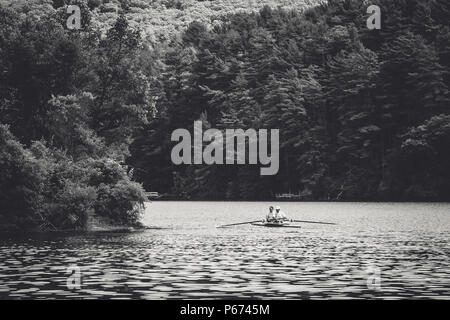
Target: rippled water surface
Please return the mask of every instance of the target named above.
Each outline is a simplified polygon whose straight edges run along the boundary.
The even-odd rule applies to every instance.
[[[147,205],[144,224],[168,228],[125,234],[53,234],[21,236],[0,236],[0,298],[58,299],[63,298],[141,298],[148,299],[171,298],[261,298],[301,299],[342,298],[439,298],[450,299],[450,204],[402,204],[328,203],[282,203],[282,208],[292,219],[331,221],[338,225],[302,224],[302,229],[266,228],[251,226],[239,226],[218,230],[215,225],[259,219],[265,214],[269,203],[181,202],[154,202]],[[81,289],[68,289],[67,278],[71,284],[78,271],[74,266],[78,266],[81,277]]]

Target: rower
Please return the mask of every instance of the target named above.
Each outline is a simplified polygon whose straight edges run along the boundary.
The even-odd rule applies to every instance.
[[[275,220],[280,220],[282,221],[287,220],[286,216],[283,211],[282,213],[280,206],[276,206],[275,209],[276,213],[275,211],[275,217],[274,215]]]
[[[272,206],[269,207],[269,212],[266,216],[266,221],[269,222],[274,220],[274,207]]]

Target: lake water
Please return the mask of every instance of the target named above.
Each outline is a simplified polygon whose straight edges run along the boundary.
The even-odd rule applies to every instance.
[[[450,204],[336,203],[281,203],[283,211],[293,219],[336,222],[337,225],[300,224],[302,229],[276,228],[265,228],[247,225],[217,230],[216,225],[260,219],[266,214],[269,203],[257,202],[154,202],[148,204],[144,221],[147,225],[168,228],[125,234],[92,233],[88,234],[52,234],[21,236],[0,236],[0,298],[22,299],[101,298],[132,298],[149,299],[172,298],[263,298],[296,299],[351,298],[437,298],[450,299]],[[66,282],[74,284],[78,270],[81,277],[80,287],[69,289]]]

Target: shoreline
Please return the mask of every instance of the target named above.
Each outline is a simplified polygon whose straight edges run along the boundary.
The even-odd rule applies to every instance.
[[[401,204],[414,203],[440,203],[445,204],[450,203],[450,201],[426,200],[309,200],[287,199],[279,199],[257,200],[237,200],[227,199],[217,200],[195,199],[150,199],[144,202],[148,204],[155,202],[225,202],[223,203],[232,202],[240,202],[244,203],[249,202],[279,202],[302,203],[397,203]]]
[[[75,229],[53,230],[25,229],[16,228],[4,229],[0,229],[0,235],[15,235],[13,234],[28,235],[37,234],[41,235],[50,234],[81,234],[112,233],[110,234],[119,233],[129,233],[158,229],[153,227],[147,226],[141,225],[143,226],[118,226],[106,228],[88,229]]]

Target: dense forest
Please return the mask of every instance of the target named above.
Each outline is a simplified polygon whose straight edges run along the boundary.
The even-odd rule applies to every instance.
[[[139,218],[145,198],[144,189],[170,194],[180,199],[268,200],[278,193],[299,193],[304,200],[339,200],[450,201],[450,92],[450,4],[447,0],[371,1],[382,9],[382,26],[380,30],[369,30],[366,25],[368,3],[355,0],[310,1],[230,0],[203,1],[187,0],[29,0],[0,0],[0,223],[24,226],[49,225],[58,228],[82,228],[87,212],[108,216],[121,223],[135,223]],[[178,128],[192,128],[194,120],[202,119],[205,128],[280,129],[280,172],[275,176],[260,176],[258,165],[229,166],[175,166],[171,161],[171,133]],[[78,4],[82,10],[82,29],[67,30],[66,4]]]
[[[450,194],[450,131],[449,102],[450,4],[446,1],[373,1],[383,9],[382,30],[367,30],[367,5],[360,1],[329,1],[329,3],[305,11],[264,8],[258,13],[236,13],[227,17],[222,24],[211,27],[193,22],[183,34],[181,41],[172,43],[163,56],[164,67],[153,88],[157,113],[132,145],[133,155],[129,163],[135,167],[135,174],[147,187],[155,190],[175,193],[178,197],[192,199],[267,199],[277,193],[289,192],[300,193],[303,199],[314,200],[450,200]],[[177,128],[191,128],[194,119],[201,119],[213,128],[279,128],[281,137],[280,173],[275,177],[261,177],[256,166],[195,166],[175,167],[170,162],[170,133]]]

